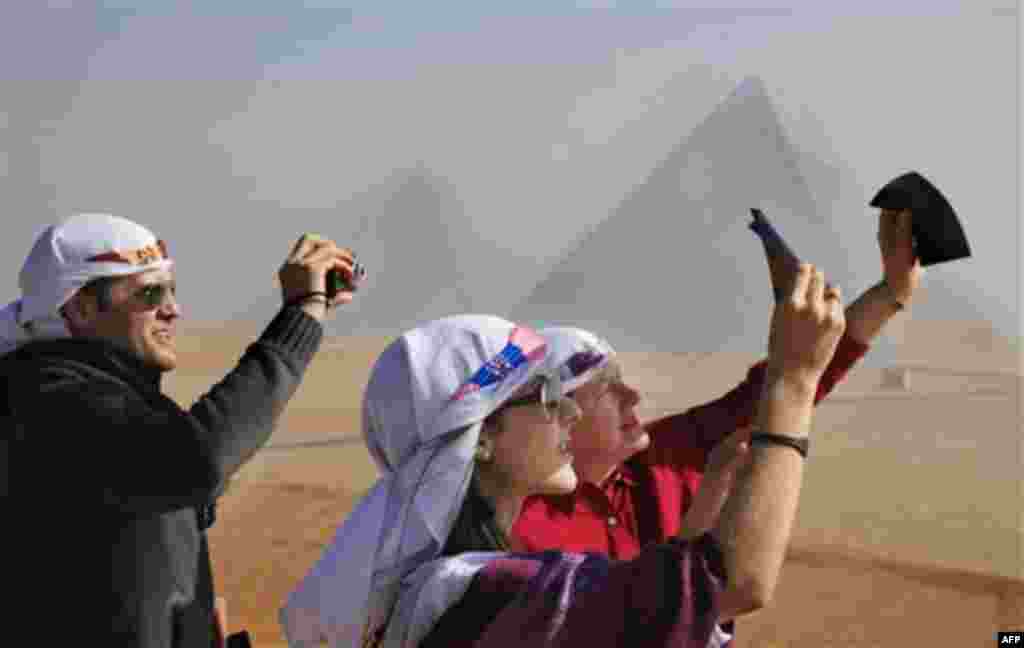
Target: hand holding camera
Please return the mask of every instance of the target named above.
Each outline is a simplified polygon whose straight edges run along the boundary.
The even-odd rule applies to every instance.
[[[301,305],[308,314],[319,321],[323,321],[327,313],[339,305],[351,302],[360,281],[365,275],[365,268],[356,261],[354,252],[347,248],[340,247],[333,241],[314,234],[305,234],[296,243],[291,253],[278,272],[284,303]]]

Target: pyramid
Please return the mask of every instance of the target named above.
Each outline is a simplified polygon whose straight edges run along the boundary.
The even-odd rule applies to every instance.
[[[748,78],[678,145],[638,188],[565,256],[512,313],[520,320],[538,323],[570,323],[596,330],[625,350],[761,352],[765,349],[772,303],[769,277],[760,242],[748,229],[750,207],[761,207],[801,258],[824,265],[828,275],[841,282],[847,271],[842,243],[833,236],[827,219],[818,212],[807,184],[799,170],[799,157],[780,123],[774,107],[760,79]]]
[[[349,205],[340,206],[347,212],[360,215],[354,231],[346,237],[368,268],[369,274],[361,293],[352,305],[347,307],[343,322],[336,322],[340,332],[359,335],[396,335],[424,321],[468,310],[469,297],[462,281],[457,251],[473,239],[467,228],[459,226],[466,218],[452,186],[421,164],[412,169],[392,176],[387,182],[353,199]]]
[[[287,210],[293,223],[285,226],[289,231],[310,231],[322,234],[355,251],[368,273],[355,300],[326,322],[327,332],[332,335],[395,336],[430,319],[473,310],[474,287],[464,279],[462,269],[474,265],[474,260],[493,254],[493,246],[474,234],[452,185],[420,164],[397,172],[382,181],[332,206]],[[233,322],[268,322],[281,306],[280,290],[276,278],[245,304],[234,309],[228,319]],[[272,206],[258,205],[261,211],[272,211]]]

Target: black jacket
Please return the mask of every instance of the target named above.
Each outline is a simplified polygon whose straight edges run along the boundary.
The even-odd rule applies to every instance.
[[[296,307],[282,310],[229,374],[186,412],[160,391],[160,373],[144,365],[136,356],[107,343],[74,339],[30,343],[0,359],[0,422],[7,448],[9,505],[4,535],[13,541],[8,574],[20,574],[9,580],[4,635],[30,645],[171,648],[211,648],[213,587],[204,526],[211,522],[212,504],[229,479],[269,438],[276,420],[296,389],[321,340],[323,327]]]

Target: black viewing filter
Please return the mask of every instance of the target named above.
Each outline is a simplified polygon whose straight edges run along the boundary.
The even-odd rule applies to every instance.
[[[791,271],[800,263],[799,259],[760,209],[751,208],[753,220],[748,227],[757,234],[762,241],[769,265],[774,296],[777,302],[782,298],[785,284],[787,271]]]
[[[939,190],[920,174],[916,172],[910,172],[896,178],[884,186],[870,202],[870,206],[893,211],[911,209],[912,227],[916,253],[922,266],[929,266],[971,256],[971,252],[963,229],[951,205]]]
[[[771,257],[777,257],[788,258],[798,263],[798,258],[774,227],[761,210],[756,208],[751,208],[751,212],[754,220],[749,224],[749,228],[757,234],[761,239],[765,247],[766,253]]]

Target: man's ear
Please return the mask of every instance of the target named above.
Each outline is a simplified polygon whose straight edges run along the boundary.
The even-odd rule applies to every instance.
[[[61,308],[61,312],[72,333],[88,329],[92,324],[98,313],[98,304],[95,296],[79,291]]]

